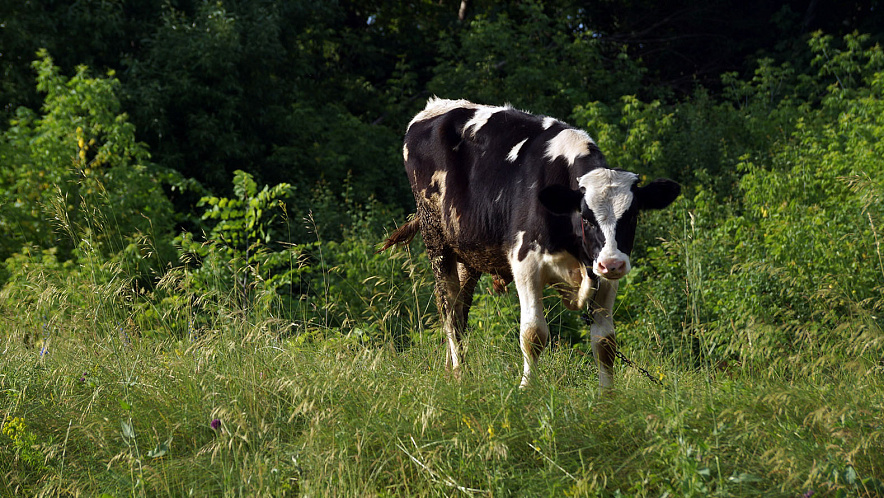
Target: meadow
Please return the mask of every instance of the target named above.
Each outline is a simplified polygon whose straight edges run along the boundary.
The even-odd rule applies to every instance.
[[[659,388],[634,369],[620,367],[616,391],[599,394],[593,358],[561,343],[544,354],[536,384],[525,390],[518,389],[520,359],[514,334],[493,338],[476,329],[468,341],[469,368],[459,382],[444,371],[444,350],[437,334],[399,351],[391,345],[317,339],[309,344],[279,338],[283,323],[256,320],[240,309],[228,309],[219,328],[191,339],[159,340],[133,336],[100,318],[65,323],[72,331],[33,329],[41,344],[28,348],[18,333],[6,337],[0,362],[3,422],[0,494],[7,496],[809,496],[880,496],[884,491],[884,438],[881,366],[831,355],[806,359],[812,369],[782,361],[758,369],[733,366],[699,368],[655,353],[652,344],[625,349],[630,359],[649,368],[664,384]]]

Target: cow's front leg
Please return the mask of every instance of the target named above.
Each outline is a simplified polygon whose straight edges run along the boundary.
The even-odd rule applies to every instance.
[[[600,279],[599,288],[593,300],[592,318],[593,322],[590,329],[592,350],[599,370],[599,385],[603,388],[613,387],[613,364],[617,348],[613,319],[613,308],[618,288],[618,281]]]
[[[523,356],[523,373],[520,387],[524,388],[529,383],[532,376],[532,370],[539,356],[548,343],[550,334],[543,312],[542,295],[543,286],[538,272],[529,265],[513,265],[513,275],[520,301],[520,346]]]

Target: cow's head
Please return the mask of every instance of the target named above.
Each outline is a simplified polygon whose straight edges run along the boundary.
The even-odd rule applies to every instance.
[[[563,215],[579,213],[579,219],[575,216],[574,229],[582,248],[581,259],[600,277],[611,280],[622,278],[631,270],[629,256],[633,248],[638,214],[641,210],[666,208],[680,195],[680,184],[667,179],[657,179],[645,186],[638,186],[639,176],[628,171],[600,168],[591,171],[578,178],[579,190],[574,190],[564,185],[554,185],[544,188],[539,194],[540,202],[553,213]]]

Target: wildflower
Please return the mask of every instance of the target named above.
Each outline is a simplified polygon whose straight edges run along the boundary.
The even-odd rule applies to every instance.
[[[2,434],[7,436],[15,442],[17,442],[21,437],[25,430],[24,418],[16,417],[11,418],[7,417],[2,425]]]
[[[812,490],[808,490],[808,491],[804,493],[801,497],[802,498],[809,498],[811,497],[816,493]]]
[[[213,430],[217,430],[220,428],[221,424],[221,420],[216,418],[211,421],[210,425]]]

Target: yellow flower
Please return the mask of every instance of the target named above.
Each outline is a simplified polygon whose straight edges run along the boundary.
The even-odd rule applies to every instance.
[[[4,423],[2,427],[2,433],[7,436],[14,441],[17,441],[21,433],[24,432],[25,427],[24,420],[19,417],[13,417],[12,419],[8,419]]]

